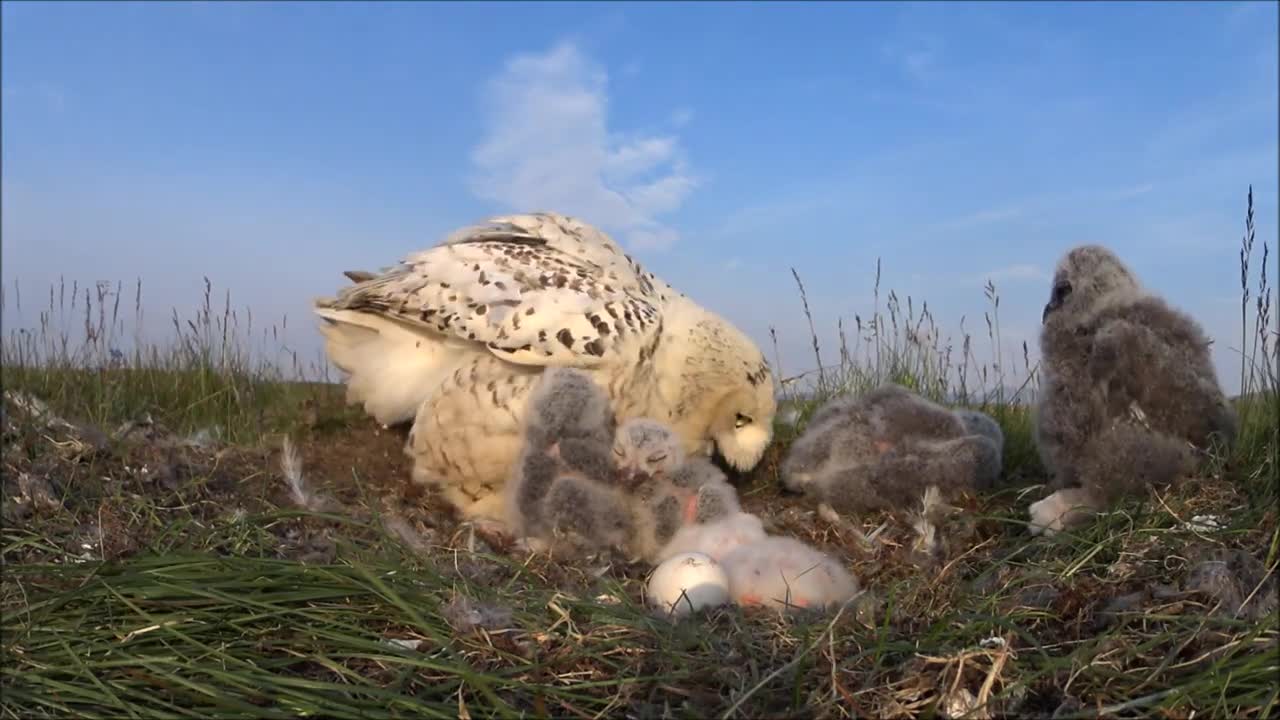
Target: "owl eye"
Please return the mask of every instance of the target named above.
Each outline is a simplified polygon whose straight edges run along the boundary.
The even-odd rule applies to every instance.
[[[1052,299],[1054,302],[1059,303],[1063,302],[1068,295],[1070,295],[1073,289],[1070,282],[1063,281],[1054,286],[1053,290]]]
[[[752,422],[752,417],[740,413],[736,414],[735,429],[741,429]]]
[[[613,454],[618,457],[622,457],[624,454],[621,448],[615,446],[612,450]]]
[[[656,463],[664,460],[669,456],[665,453],[657,453],[648,457],[648,462],[652,463]]]

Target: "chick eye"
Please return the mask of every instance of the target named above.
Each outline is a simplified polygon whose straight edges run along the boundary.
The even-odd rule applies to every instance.
[[[659,453],[652,455],[648,458],[648,462],[653,463],[660,462],[664,460],[668,457],[666,453]]]
[[[752,422],[752,417],[739,413],[736,414],[735,429],[741,429]]]
[[[1060,303],[1069,295],[1070,295],[1073,289],[1071,283],[1064,281],[1054,286],[1053,291],[1053,300]]]
[[[623,452],[620,448],[615,446],[612,450],[612,451],[615,456],[622,457],[624,453]]]

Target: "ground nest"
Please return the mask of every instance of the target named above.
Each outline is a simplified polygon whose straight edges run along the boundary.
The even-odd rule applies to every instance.
[[[249,447],[222,444],[215,433],[177,434],[144,417],[117,428],[88,428],[8,398],[3,431],[3,709],[6,716],[239,716],[354,715],[655,717],[1036,716],[1158,715],[1270,716],[1277,700],[1276,512],[1256,505],[1232,482],[1208,475],[1130,505],[1075,534],[1036,540],[1025,531],[1025,506],[1039,489],[1022,482],[965,503],[934,552],[922,554],[908,517],[840,517],[778,492],[776,447],[751,477],[736,478],[745,510],[760,515],[770,533],[794,536],[840,558],[868,591],[836,612],[780,615],[768,610],[724,606],[674,623],[644,608],[641,589],[648,567],[605,554],[565,559],[524,553],[459,521],[435,494],[409,486],[403,432],[362,420],[335,427],[312,417],[292,433],[309,479],[328,504],[300,511],[279,469],[280,436]]]

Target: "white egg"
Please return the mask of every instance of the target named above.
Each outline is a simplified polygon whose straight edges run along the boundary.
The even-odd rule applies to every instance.
[[[702,608],[726,604],[729,600],[729,579],[724,569],[713,559],[704,553],[696,552],[686,552],[669,557],[658,565],[649,578],[646,593],[646,601],[675,617],[680,617]]]

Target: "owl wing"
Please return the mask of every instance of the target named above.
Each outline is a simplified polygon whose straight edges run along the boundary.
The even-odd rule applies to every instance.
[[[496,218],[484,224],[459,230],[436,246],[407,257],[399,266],[340,290],[336,299],[318,301],[319,306],[375,313],[409,325],[481,344],[496,356],[519,364],[593,367],[636,356],[637,349],[661,328],[661,306],[671,288],[644,270],[601,231],[559,215],[541,214]]]

